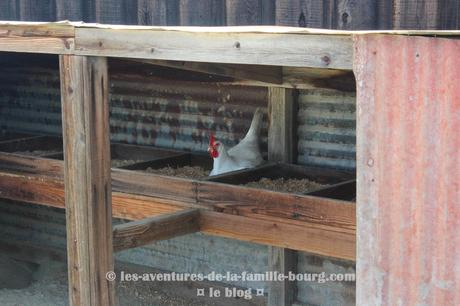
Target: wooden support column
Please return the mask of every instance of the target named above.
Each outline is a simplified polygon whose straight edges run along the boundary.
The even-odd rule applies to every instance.
[[[268,157],[270,161],[277,161],[290,163],[294,161],[295,147],[295,112],[294,105],[293,90],[279,87],[269,87],[269,119],[268,144]],[[286,274],[290,271],[295,272],[297,264],[297,255],[296,251],[278,247],[268,246],[268,271],[275,271]],[[295,283],[287,280],[283,282],[269,282],[268,303],[269,306],[284,306],[291,305],[295,301],[297,288]]]
[[[65,192],[68,260],[69,294],[70,306],[85,305],[91,306],[116,305],[114,283],[106,280],[106,273],[113,270],[112,224],[110,154],[108,95],[108,83],[107,60],[101,57],[93,57],[60,55],[62,109],[65,165]]]

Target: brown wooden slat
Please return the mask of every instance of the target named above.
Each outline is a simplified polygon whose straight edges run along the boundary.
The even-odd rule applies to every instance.
[[[113,243],[114,251],[119,251],[131,248],[139,247],[145,245],[161,240],[165,240],[199,231],[199,209],[188,209],[172,213],[147,218],[118,225],[114,227],[113,234]]]
[[[347,229],[355,229],[356,224],[355,205],[349,202],[328,199],[315,197],[294,195],[244,187],[210,182],[199,182],[197,187],[198,195],[198,204],[209,206],[219,211],[228,213],[254,217],[259,216],[266,216],[279,217],[311,223],[323,224],[346,230]]]
[[[321,210],[328,207],[324,212],[329,214],[346,215],[354,220],[354,212],[355,206],[346,202],[334,201],[337,206],[332,205],[323,199],[312,198],[312,202],[317,204],[310,207],[316,211],[311,214],[319,217],[309,218],[309,222],[273,216],[269,214],[255,213],[253,209],[258,199],[248,202],[254,206],[241,207],[224,213],[215,212],[223,221],[216,220],[202,228],[203,232],[215,235],[242,240],[255,242],[311,252],[317,252],[318,245],[310,246],[309,238],[312,233],[310,229],[312,226],[317,229],[313,233],[321,233],[324,229],[326,233],[315,238],[315,244],[322,239],[324,244],[329,244],[327,237],[331,236],[335,239],[347,239],[343,244],[339,244],[338,248],[354,243],[355,225],[345,226],[343,222],[331,222],[331,216],[321,218]],[[64,189],[62,180],[41,176],[12,174],[5,172],[0,172],[0,197],[15,200],[64,208]],[[113,192],[113,216],[124,219],[137,220],[156,215],[181,210],[187,207],[194,208],[196,204],[180,201],[115,192]],[[342,252],[334,251],[327,256],[335,256],[341,258]],[[350,252],[345,250],[346,258],[350,259]],[[285,227],[291,231],[286,234],[282,233]],[[232,229],[233,225],[243,227],[240,229]],[[270,232],[264,233],[264,228],[269,228]],[[254,230],[254,226],[261,226],[261,229]],[[233,217],[230,221],[226,221],[227,216]],[[330,246],[322,253],[331,251]],[[218,193],[223,192],[216,188],[214,192]],[[269,201],[278,201],[279,199],[273,198]],[[279,228],[278,223],[282,223],[284,225]],[[249,235],[244,233],[254,231]],[[334,223],[341,223],[338,227]],[[278,203],[281,210],[283,206]]]
[[[212,33],[177,31],[159,31],[119,29],[83,28],[76,28],[76,38],[75,54],[80,55],[103,56],[168,60],[176,60],[216,63],[245,64],[254,64],[324,68],[350,70],[352,69],[352,43],[351,36],[328,35],[326,39],[323,35],[313,35],[254,33]]]
[[[210,234],[236,239],[269,245],[309,252],[317,254],[351,260],[355,260],[356,247],[355,236],[354,232],[341,233],[336,231],[332,228],[316,228],[305,225],[296,225],[284,223],[282,219],[261,220],[209,211],[201,211],[200,224],[201,231]]]
[[[112,185],[115,190],[124,192],[128,192],[143,195],[188,202],[196,202],[196,185],[194,181],[180,178],[155,175],[147,173],[136,172],[120,169],[114,169],[113,172]]]

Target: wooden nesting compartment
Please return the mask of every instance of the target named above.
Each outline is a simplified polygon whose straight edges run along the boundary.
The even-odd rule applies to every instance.
[[[350,180],[330,186],[308,193],[310,195],[322,197],[347,201],[351,201],[356,202],[356,180]]]
[[[152,147],[118,143],[111,143],[111,154],[112,168],[129,169],[143,168],[143,165],[161,159],[169,158],[182,155],[183,153],[178,151],[163,149]],[[56,154],[45,156],[55,159],[63,160],[63,151]]]
[[[202,179],[207,177],[212,169],[213,164],[213,160],[207,155],[183,152],[182,154],[152,161],[131,165],[124,168],[125,169],[141,171],[154,174],[193,179]]]
[[[343,183],[354,179],[354,174],[349,172],[332,169],[328,169],[282,163],[270,163],[251,169],[245,169],[220,175],[209,177],[208,181],[237,185],[251,188],[262,189],[279,192],[311,195],[317,191],[324,191],[317,196],[327,195],[333,189],[339,188]],[[347,185],[350,192],[352,188]]]
[[[39,137],[21,138],[16,140],[8,141],[0,143],[0,152],[13,153],[13,154],[29,156],[42,157],[50,157],[62,155],[63,147],[62,137],[48,136],[37,136]]]

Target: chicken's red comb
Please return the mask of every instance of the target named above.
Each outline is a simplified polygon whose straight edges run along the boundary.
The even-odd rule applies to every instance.
[[[210,137],[210,146],[214,146],[215,144],[215,138],[213,134],[211,132]]]

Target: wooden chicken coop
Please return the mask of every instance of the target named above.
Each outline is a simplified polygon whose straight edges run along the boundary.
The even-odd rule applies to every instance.
[[[423,165],[438,174],[454,170],[427,163],[424,159],[407,160],[423,149],[427,138],[420,138],[414,148],[411,137],[392,138],[385,133],[415,135],[418,125],[427,130],[443,121],[453,140],[443,142],[438,155],[458,147],[458,99],[439,98],[438,121],[422,119],[432,106],[429,102],[420,105],[418,116],[405,121],[396,111],[410,113],[410,105],[404,101],[422,101],[424,92],[431,97],[442,91],[445,97],[460,97],[459,88],[439,81],[425,88],[424,84],[432,81],[419,65],[435,58],[432,52],[440,52],[441,45],[450,50],[459,50],[460,44],[456,40],[406,35],[457,35],[457,32],[349,32],[280,27],[162,27],[116,26],[75,23],[28,23],[2,22],[0,26],[0,52],[42,53],[59,55],[62,105],[63,138],[23,133],[7,133],[0,139],[0,197],[66,209],[70,305],[115,305],[116,301],[113,283],[106,280],[106,273],[113,270],[113,252],[195,232],[270,245],[269,266],[271,271],[295,271],[295,250],[352,261],[356,260],[358,239],[358,305],[371,305],[375,300],[371,293],[384,289],[372,276],[379,278],[383,268],[392,278],[391,259],[399,254],[395,242],[388,242],[389,234],[396,240],[388,226],[399,224],[393,213],[420,214],[444,207],[458,216],[459,207],[452,207],[455,191],[448,198],[436,197],[439,186],[430,191],[432,196],[429,204],[422,198],[404,198],[397,182],[404,181],[404,188],[410,189],[426,176],[417,169]],[[108,96],[110,75],[108,58],[128,60],[143,65],[151,65],[224,76],[229,83],[268,88],[268,162],[260,167],[228,173],[214,177],[200,176],[191,178],[170,176],[154,171],[166,166],[174,168],[197,165],[209,170],[212,166],[210,158],[188,152],[144,146],[110,143]],[[331,88],[355,87],[355,74],[357,93],[357,182],[355,172],[321,167],[292,165],[296,148],[294,90],[325,86]],[[295,193],[254,188],[245,184],[264,178],[308,179],[321,185],[309,190]],[[292,285],[274,281],[269,288],[268,305],[290,305],[293,301]],[[398,64],[398,46],[405,47],[402,55],[406,64],[420,72],[425,79],[415,81],[410,90],[394,82],[413,77],[414,71],[390,66],[392,61]],[[460,68],[455,58],[437,62],[449,78],[458,80]],[[412,221],[421,242],[430,240],[423,229],[423,216]],[[112,228],[112,216],[133,221]],[[391,304],[393,296],[382,295],[376,303]],[[443,132],[433,129],[429,134],[437,140]],[[400,197],[390,197],[387,188],[399,191]],[[133,159],[131,163],[113,164],[115,160]],[[402,203],[409,200],[414,202],[410,211]],[[408,167],[394,165],[398,157]],[[437,70],[437,77],[443,80],[447,78]],[[459,259],[458,249],[453,254],[450,258]],[[457,274],[455,286],[458,290],[460,282]],[[449,161],[456,170],[459,163]],[[443,264],[443,258],[433,264]]]

